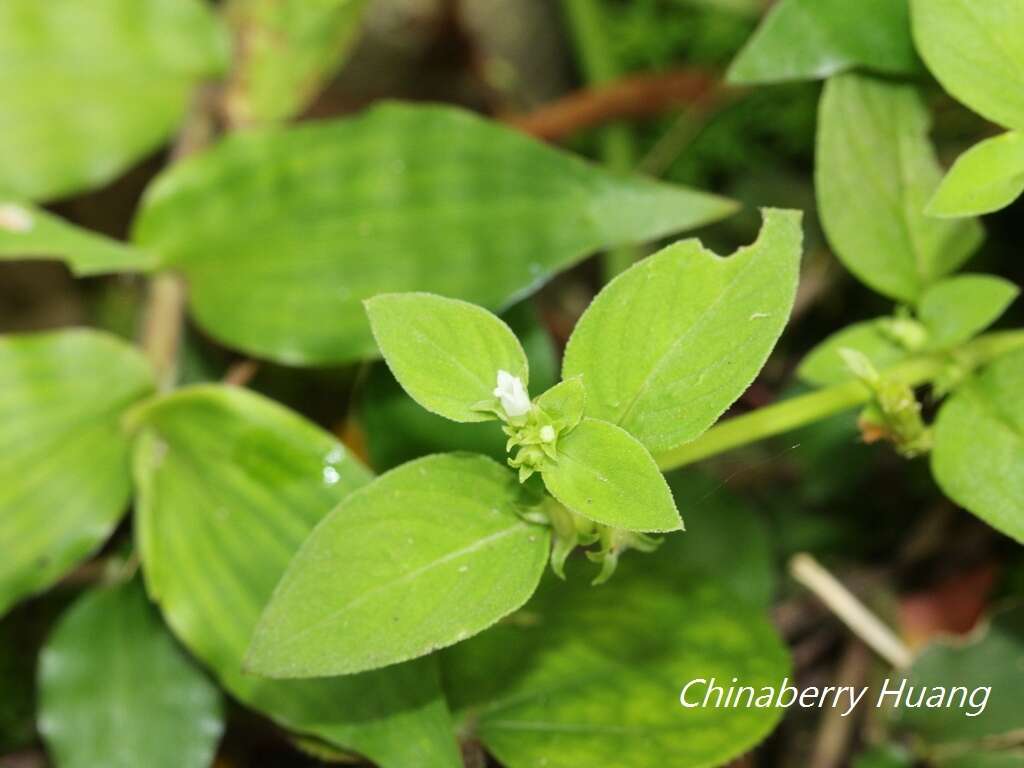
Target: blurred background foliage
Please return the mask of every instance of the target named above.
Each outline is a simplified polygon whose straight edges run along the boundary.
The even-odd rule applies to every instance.
[[[923,462],[906,462],[890,451],[862,445],[852,413],[834,417],[780,439],[742,449],[704,464],[698,503],[685,514],[700,522],[703,510],[737,502],[756,512],[761,543],[774,571],[794,552],[810,549],[839,571],[911,640],[919,643],[939,629],[966,630],[987,607],[1024,592],[1024,559],[1019,548],[938,494]],[[792,373],[804,353],[836,329],[889,311],[887,302],[859,285],[831,256],[814,216],[813,165],[818,83],[792,84],[732,90],[711,102],[668,108],[616,127],[628,147],[628,164],[653,175],[733,197],[745,205],[743,213],[697,234],[721,254],[754,239],[760,221],[755,208],[765,204],[806,210],[807,252],[794,318],[765,371],[733,410],[740,413],[794,392]],[[370,0],[352,54],[306,110],[303,119],[348,114],[384,97],[459,103],[497,118],[524,115],[587,84],[561,5],[550,0]],[[501,454],[501,447],[475,428],[436,421],[403,395],[382,364],[299,370],[265,363],[253,369],[249,385],[327,426],[382,470],[420,454],[457,447]],[[611,30],[608,53],[619,75],[696,71],[717,83],[770,4],[764,0],[593,0]],[[74,280],[59,263],[0,263],[0,332],[19,332],[88,323],[134,340],[143,297],[142,281],[132,276]],[[89,564],[43,596],[28,601],[0,621],[0,766],[30,768],[45,765],[34,720],[34,661],[39,645],[73,595],[97,577]],[[555,353],[602,282],[598,260],[592,258],[561,276],[511,313],[510,320],[525,339],[538,379],[554,380]],[[798,676],[805,685],[832,681],[851,653],[843,629],[808,597],[781,580],[775,595],[774,620],[792,649]],[[51,210],[92,229],[124,238],[142,190],[167,159],[160,150],[99,190],[57,201]],[[301,756],[253,715],[233,707],[218,766],[318,765],[314,757]],[[1024,221],[1012,207],[985,220],[989,238],[967,267],[1024,283]],[[821,713],[796,710],[754,755],[734,765],[806,766],[815,747]],[[937,120],[933,135],[944,165],[991,129],[929,83],[925,94]],[[191,326],[183,350],[182,383],[220,380],[240,359]],[[600,161],[608,159],[607,127],[579,129],[561,138],[566,146]],[[886,729],[872,709],[849,748],[856,752]],[[906,765],[900,749],[886,746],[867,754],[857,765]],[[1024,310],[1018,302],[999,326],[1024,325]],[[123,529],[104,554],[115,552],[128,533]]]

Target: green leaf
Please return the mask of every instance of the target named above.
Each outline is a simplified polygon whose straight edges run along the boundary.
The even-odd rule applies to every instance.
[[[822,96],[819,115],[815,177],[819,211],[826,234],[838,258],[859,280],[880,293],[902,301],[914,302],[928,285],[959,267],[979,245],[984,234],[975,220],[941,221],[925,216],[924,209],[942,176],[928,137],[929,115],[913,87],[857,75],[842,75],[828,80]]]
[[[912,43],[907,0],[863,0],[852,4],[846,0],[781,0],[772,7],[755,33],[733,62],[727,77],[733,83],[771,83],[795,80],[821,79],[846,70],[862,67],[889,74],[913,74],[920,68]]]
[[[467,454],[444,454],[413,461],[385,474],[338,505],[315,530],[292,561],[258,624],[245,662],[252,672],[273,677],[302,677],[352,674],[421,656],[474,635],[521,606],[534,593],[548,559],[549,529],[522,521],[519,514],[538,504],[539,498],[518,484],[510,470],[485,457]]]
[[[1024,192],[1024,133],[1010,132],[981,142],[970,149],[958,158],[927,206],[926,211],[931,216],[953,218],[990,213],[1007,207]]]
[[[582,376],[587,392],[586,414],[622,426],[655,454],[693,439],[709,428],[752,382],[767,359],[788,320],[797,285],[802,238],[799,212],[766,209],[759,240],[724,260],[703,247],[696,239],[676,243],[631,268],[606,286],[582,316],[567,346],[564,363],[564,377]]]
[[[0,197],[47,200],[103,185],[164,142],[174,132],[186,113],[193,87],[203,78],[219,73],[228,59],[226,41],[211,9],[200,0],[62,0],[56,3],[33,0],[6,0],[0,4],[0,130]]]
[[[126,510],[130,495],[129,439],[119,426],[124,410],[151,393],[154,383],[148,363],[134,348],[111,336],[93,331],[77,330],[0,338],[0,518],[0,615],[20,599],[50,586],[104,543]]]
[[[358,752],[387,768],[423,765],[432,768],[453,768],[459,765],[446,708],[439,691],[435,664],[429,659],[368,674],[321,681],[270,681],[242,672],[242,658],[261,611],[295,552],[333,505],[369,480],[369,473],[353,460],[337,440],[283,407],[245,390],[216,386],[203,386],[177,391],[134,416],[145,429],[136,448],[135,465],[138,494],[136,533],[148,589],[177,637],[214,672],[223,686],[237,699],[291,729]]]
[[[586,418],[577,427],[560,438],[558,445],[558,459],[543,468],[543,479],[546,487],[555,498],[569,509],[587,518],[612,527],[645,532],[659,532],[681,530],[683,526],[668,486],[651,454],[631,435],[620,427],[597,419]]]
[[[248,125],[284,120],[305,108],[313,99],[322,85],[342,63],[354,42],[367,2],[361,0],[230,0],[225,12],[235,31],[238,53],[226,99],[228,112],[236,125]]]
[[[984,629],[974,634],[970,642],[941,639],[928,646],[917,658],[906,676],[907,684],[918,689],[940,687],[944,690],[957,686],[967,687],[967,706],[910,708],[903,705],[893,711],[893,719],[901,729],[910,731],[928,745],[957,744],[970,753],[982,752],[982,740],[1019,734],[1024,695],[1024,609],[1014,608],[995,615]],[[991,687],[983,713],[971,717],[964,714],[976,711],[984,695],[983,691],[974,693],[978,687]],[[892,686],[898,687],[900,681],[893,681]],[[969,705],[973,694],[975,705]]]
[[[376,342],[394,376],[406,391],[426,410],[458,422],[475,422],[493,420],[495,415],[473,408],[483,401],[493,401],[498,372],[503,370],[517,377],[527,386],[529,379],[527,356],[512,330],[501,320],[481,307],[462,301],[424,293],[381,294],[364,302]]]
[[[736,208],[725,200],[635,176],[618,176],[469,113],[448,107],[387,104],[353,118],[234,135],[211,151],[171,168],[149,189],[135,230],[138,241],[160,253],[167,267],[181,271],[190,281],[192,309],[199,323],[220,340],[251,353],[294,364],[344,362],[376,354],[361,300],[384,292],[427,291],[496,309],[537,288],[558,271],[599,249],[655,238],[720,219]]]
[[[591,588],[575,573],[565,583],[551,578],[521,613],[476,638],[444,652],[445,687],[468,735],[478,738],[507,768],[534,768],[547,762],[554,768],[587,768],[610,765],[644,768],[722,765],[758,744],[781,719],[782,710],[771,708],[684,708],[679,704],[681,689],[689,680],[714,677],[721,684],[736,678],[749,686],[777,686],[789,673],[788,657],[777,635],[759,609],[750,607],[705,577],[674,583],[645,574],[652,559],[683,563],[686,554],[673,545],[685,537],[672,537],[656,554],[624,559],[614,579],[600,588]]]
[[[201,674],[173,641],[137,582],[88,591],[67,610],[41,652],[39,671],[40,705],[39,726],[53,759],[62,768],[136,768],[142,764],[154,768],[206,768],[211,765],[224,725],[219,691]]]
[[[0,260],[42,259],[55,258],[65,261],[75,275],[84,276],[108,273],[144,271],[152,267],[155,261],[150,254],[128,245],[71,224],[37,207],[13,202],[0,202]]]
[[[575,377],[560,382],[546,391],[536,399],[536,404],[549,416],[557,422],[560,430],[570,430],[579,424],[584,415],[586,391],[581,377]]]
[[[1017,0],[911,0],[913,35],[919,52],[934,76],[951,95],[986,118],[1007,128],[1024,129],[1024,6]]]
[[[827,386],[851,380],[854,376],[839,353],[843,349],[851,349],[861,353],[872,363],[877,370],[882,371],[904,360],[911,355],[911,351],[901,344],[891,332],[892,318],[878,318],[853,324],[831,335],[811,350],[799,365],[798,374],[803,381],[816,386]]]
[[[1024,389],[1024,352],[1015,352],[1001,357],[977,376],[962,385],[940,410],[935,428],[932,471],[943,492],[953,500],[1003,533],[1024,544],[1024,400],[1019,396]]]
[[[1019,295],[1020,289],[1008,280],[991,275],[965,274],[944,280],[930,287],[922,296],[918,311],[919,318],[928,331],[928,347],[935,349],[948,348],[969,340],[996,321]]]
[[[360,393],[358,417],[362,426],[372,466],[378,470],[385,470],[427,454],[460,451],[482,453],[503,462],[507,459],[506,436],[490,422],[456,423],[425,410],[408,395],[394,379],[384,363],[373,367]],[[531,385],[538,391],[543,391],[554,384],[557,379],[554,345],[546,329],[542,326],[535,310],[529,302],[521,302],[502,316],[521,341],[527,355]]]

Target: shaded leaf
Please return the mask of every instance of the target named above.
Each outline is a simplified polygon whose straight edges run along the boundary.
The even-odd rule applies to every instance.
[[[155,263],[150,254],[128,245],[71,224],[37,207],[12,202],[6,203],[0,202],[0,260],[41,259],[59,259],[65,261],[74,274],[81,276],[118,272],[131,272],[149,269]]]
[[[925,210],[930,215],[940,217],[960,217],[990,213],[1008,206],[1024,192],[1024,133],[1010,132],[979,143],[960,156],[946,175]]]
[[[645,532],[659,532],[681,530],[683,526],[668,486],[656,463],[644,446],[622,428],[597,419],[586,418],[575,428],[560,438],[558,445],[558,459],[543,467],[543,479],[546,487],[555,498],[569,509],[587,518],[612,527]]]
[[[935,429],[932,470],[937,482],[947,496],[1003,533],[1024,544],[1024,398],[1024,352],[1015,352],[1002,357],[959,388],[940,410]]]
[[[39,727],[49,750],[60,768],[136,768],[142,764],[154,768],[205,768],[211,765],[224,727],[220,694],[173,641],[137,582],[97,589],[87,592],[67,611],[45,645],[40,658],[39,675],[40,698]]]
[[[803,381],[818,386],[826,386],[854,379],[840,352],[843,348],[861,352],[880,372],[910,357],[911,352],[894,337],[890,330],[891,318],[877,318],[872,320],[852,324],[831,335],[812,349],[799,365],[798,374]]]
[[[434,660],[428,659],[368,674],[327,680],[290,682],[268,680],[242,672],[242,658],[260,614],[294,553],[333,505],[370,479],[369,473],[353,460],[337,440],[279,405],[247,391],[218,386],[203,386],[182,390],[157,402],[136,416],[145,430],[136,448],[135,467],[139,495],[136,532],[148,590],[183,643],[216,674],[222,685],[236,698],[292,730],[359,752],[387,768],[406,768],[412,764],[436,768],[459,766],[446,708],[439,694]]]
[[[344,362],[376,354],[361,300],[382,292],[429,291],[496,309],[538,287],[553,275],[591,252],[615,245],[656,238],[721,218],[735,210],[731,202],[635,176],[621,177],[463,111],[446,107],[388,104],[353,118],[234,135],[211,151],[168,170],[148,191],[136,228],[137,241],[159,252],[166,266],[181,271],[189,279],[193,312],[200,323],[220,340],[252,353],[295,364]]]
[[[458,422],[493,421],[494,414],[473,408],[482,402],[492,400],[499,370],[519,378],[525,386],[530,382],[526,354],[512,330],[501,320],[483,308],[467,302],[424,293],[379,294],[366,302],[366,310],[377,345],[398,382],[426,410]]]
[[[342,63],[354,40],[367,2],[362,0],[230,0],[225,12],[234,29],[239,55],[233,70],[233,83],[227,94],[227,108],[235,124],[247,125],[286,119],[306,107],[324,83]]]
[[[1017,0],[911,0],[912,25],[915,43],[930,71],[951,95],[984,117],[1008,128],[1024,129],[1024,6]]]
[[[443,653],[445,688],[468,733],[476,737],[508,768],[529,768],[546,763],[553,768],[584,768],[612,764],[637,768],[722,765],[756,745],[780,721],[782,710],[767,708],[683,708],[679,701],[681,687],[691,679],[716,677],[720,682],[738,678],[751,686],[778,685],[788,672],[787,654],[771,626],[759,612],[717,588],[707,576],[674,583],[647,575],[651,560],[682,560],[684,556],[675,546],[685,537],[671,537],[656,554],[624,559],[614,579],[600,588],[591,588],[575,573],[565,582],[550,578],[522,613],[479,636]]]
[[[991,275],[965,274],[944,280],[930,287],[922,296],[918,314],[928,333],[928,347],[938,349],[950,347],[968,340],[988,327],[1000,317],[1020,293],[1020,289],[1008,280]]]
[[[751,383],[767,359],[788,320],[796,290],[802,242],[799,212],[765,209],[762,231],[757,241],[723,260],[693,239],[674,244],[634,266],[606,286],[580,319],[566,349],[563,375],[568,378],[582,374],[587,393],[587,415],[620,425],[653,452],[663,452],[695,438],[711,426]]]
[[[227,60],[226,40],[211,9],[201,0],[62,0],[58,2],[7,0],[0,4],[0,130],[0,195],[35,200],[47,200],[105,184],[169,138],[183,118],[195,83],[219,72]]]
[[[257,626],[245,663],[253,672],[276,677],[301,677],[349,674],[417,657],[475,634],[522,605],[535,590],[548,559],[549,529],[522,521],[519,515],[539,503],[539,497],[519,485],[511,471],[486,457],[467,454],[443,454],[416,460],[389,472],[340,503],[316,529],[290,564]]]
[[[889,74],[911,74],[918,70],[919,65],[912,41],[907,0],[866,0],[853,4],[843,0],[781,0],[771,8],[759,27],[731,65],[727,78],[734,83],[769,83],[793,80],[820,79],[849,69],[862,67]]]
[[[924,209],[942,176],[928,137],[929,115],[913,87],[857,75],[842,75],[830,79],[824,88],[819,111],[815,180],[819,211],[826,234],[838,258],[859,280],[880,293],[902,301],[915,302],[926,286],[958,268],[980,244],[983,234],[976,220],[942,221],[925,216]]]
[[[78,330],[0,338],[0,518],[0,615],[21,598],[47,588],[106,541],[126,509],[130,495],[129,439],[119,425],[125,410],[153,391],[152,371],[140,353],[115,337],[94,331]]]

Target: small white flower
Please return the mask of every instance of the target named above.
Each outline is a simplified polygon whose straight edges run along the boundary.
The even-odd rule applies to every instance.
[[[532,409],[528,393],[520,378],[500,369],[497,376],[497,385],[493,393],[500,401],[505,412],[509,418],[516,418],[526,414]]]
[[[26,209],[21,206],[14,204],[2,204],[0,207],[0,228],[14,233],[24,233],[30,231],[33,226],[33,219],[31,213]]]

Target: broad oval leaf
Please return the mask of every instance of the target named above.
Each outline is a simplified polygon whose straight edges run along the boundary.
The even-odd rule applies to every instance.
[[[959,267],[980,244],[983,234],[976,220],[942,221],[926,216],[923,210],[941,179],[941,171],[928,138],[929,116],[914,87],[849,73],[829,79],[824,89],[819,109],[815,177],[818,206],[824,229],[837,257],[862,282],[883,295],[913,303],[928,285]]]
[[[343,501],[317,527],[288,567],[257,627],[245,662],[252,672],[273,677],[301,677],[350,674],[414,658],[466,639],[521,606],[534,592],[547,562],[550,530],[519,518],[540,499],[517,483],[512,472],[486,457],[468,454],[441,454],[413,461],[387,473]]]
[[[731,65],[727,78],[733,83],[770,83],[794,80],[819,79],[853,68],[866,68],[889,74],[912,74],[920,68],[911,37],[907,0],[862,0],[854,4],[844,0],[781,0],[770,9],[762,23]]]
[[[913,34],[918,49],[930,71],[949,93],[976,112],[1007,128],[1024,129],[1024,6],[1017,0],[911,0]]]
[[[237,125],[250,125],[283,120],[305,108],[323,84],[341,64],[355,39],[367,1],[359,0],[229,0],[225,13],[235,32],[237,52],[225,101],[232,122]]]
[[[798,374],[803,381],[818,386],[826,386],[850,380],[854,377],[839,352],[843,349],[851,349],[861,353],[880,371],[899,363],[909,357],[911,352],[894,337],[887,327],[892,323],[892,318],[878,318],[850,325],[831,335],[811,350],[799,365]]]
[[[66,612],[42,649],[39,667],[39,728],[50,752],[60,768],[137,768],[141,765],[157,768],[206,768],[211,765],[224,726],[220,693],[195,667],[170,636],[137,582],[88,591]]]
[[[787,322],[796,292],[802,241],[799,212],[766,209],[759,240],[724,260],[703,247],[697,239],[677,243],[642,261],[607,285],[582,316],[565,350],[564,377],[582,376],[587,392],[586,414],[623,427],[654,453],[669,450],[702,434],[743,393],[763,366]]]
[[[646,532],[660,532],[681,530],[683,526],[669,487],[652,456],[633,436],[618,426],[594,418],[585,418],[578,426],[559,439],[557,459],[543,468],[543,479],[546,487],[557,500],[571,510],[596,522],[618,528]]]
[[[174,166],[154,183],[147,195],[135,230],[137,241],[158,251],[166,265],[189,278],[193,314],[218,339],[254,354],[296,364],[343,362],[373,355],[375,350],[361,300],[383,292],[428,291],[497,309],[543,284],[550,276],[597,249],[651,239],[722,218],[735,210],[732,202],[636,176],[618,176],[469,113],[448,107],[388,104],[347,119],[248,132],[229,137],[211,151]]]
[[[104,543],[126,510],[131,491],[130,442],[119,423],[126,410],[153,391],[154,383],[150,366],[137,350],[112,336],[86,329],[0,338],[0,505],[0,615],[21,598],[47,588]]]
[[[690,680],[715,678],[720,686],[738,678],[743,685],[777,687],[789,674],[789,660],[780,639],[762,613],[713,583],[714,579],[682,571],[676,579],[667,577],[672,562],[686,564],[686,550],[675,545],[682,537],[673,537],[655,554],[623,559],[614,579],[599,588],[589,588],[578,573],[565,582],[550,578],[521,614],[523,620],[505,622],[477,637],[444,652],[445,688],[466,732],[481,741],[507,768],[532,768],[546,763],[554,768],[587,768],[610,765],[644,768],[723,765],[761,742],[780,720],[784,711],[775,707],[685,708],[680,705],[681,688]],[[656,558],[657,579],[646,573]],[[688,695],[697,699],[695,687]]]
[[[75,275],[84,276],[116,272],[134,272],[151,268],[156,262],[147,252],[71,224],[42,209],[21,203],[0,201],[0,260],[41,259],[54,258],[64,260]]]
[[[928,332],[928,347],[935,349],[948,348],[968,340],[985,329],[999,318],[1019,295],[1020,289],[1009,281],[996,276],[979,274],[963,274],[944,280],[930,287],[923,295],[918,310],[918,316]]]
[[[0,136],[0,195],[42,201],[104,184],[165,141],[176,129],[189,106],[191,90],[198,81],[223,69],[227,56],[226,41],[211,9],[201,0],[62,0],[56,3],[33,0],[5,0],[0,6]]]
[[[395,380],[384,363],[375,364],[361,389],[359,399],[358,421],[365,435],[367,450],[373,467],[379,471],[387,470],[413,459],[435,453],[466,451],[484,454],[503,462],[507,459],[506,443],[507,438],[493,422],[456,423],[425,410],[408,395]],[[521,302],[502,316],[521,341],[527,355],[531,386],[537,391],[545,390],[557,381],[556,354],[552,341],[529,302]]]
[[[1024,398],[1024,352],[1014,352],[1000,358],[975,377],[962,385],[940,410],[935,428],[934,447],[931,458],[933,475],[947,496],[1003,533],[1024,544]]]
[[[1024,192],[1024,133],[1010,132],[980,142],[960,156],[946,175],[925,210],[930,215],[944,218],[977,215],[993,212],[1008,206]]]
[[[350,457],[337,440],[288,410],[256,394],[221,386],[201,386],[176,392],[135,415],[144,431],[136,448],[135,469],[139,495],[136,534],[148,589],[177,637],[210,668],[233,696],[290,729],[359,752],[387,768],[423,765],[432,768],[453,768],[460,764],[432,658],[364,675],[317,681],[273,681],[242,673],[242,658],[260,614],[293,554],[333,505],[369,480],[369,473]]]
[[[475,422],[493,420],[494,414],[473,409],[482,402],[493,400],[498,372],[503,370],[517,377],[527,386],[529,379],[527,356],[512,330],[500,319],[481,307],[467,302],[424,293],[381,294],[366,301],[366,310],[377,345],[398,382],[424,409],[458,422]]]

